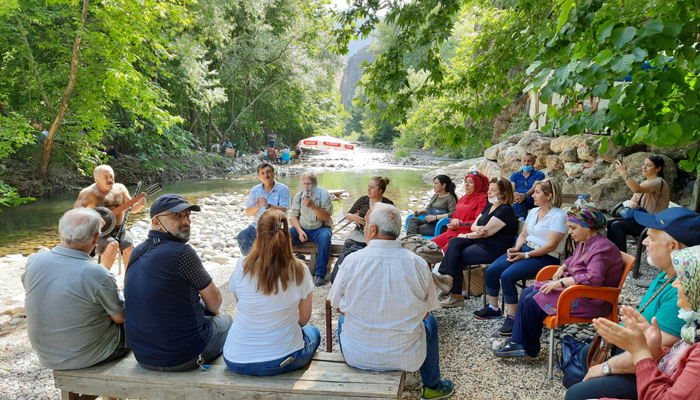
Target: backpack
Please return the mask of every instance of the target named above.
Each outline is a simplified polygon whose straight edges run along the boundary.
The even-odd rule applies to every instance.
[[[442,261],[444,256],[441,248],[435,243],[418,234],[413,234],[402,238],[401,237],[400,242],[402,247],[411,251],[425,260],[429,264],[435,264]]]

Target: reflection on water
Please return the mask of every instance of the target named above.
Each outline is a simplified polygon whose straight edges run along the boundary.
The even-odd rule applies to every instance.
[[[17,253],[29,254],[40,246],[52,247],[58,242],[57,233],[58,221],[62,214],[73,206],[79,192],[75,191],[61,194],[51,198],[43,199],[11,209],[4,209],[0,215],[0,256]],[[411,208],[410,197],[415,196],[419,198],[431,187],[423,182],[420,176],[429,169],[395,169],[385,169],[342,171],[332,171],[319,174],[319,185],[328,189],[344,189],[350,194],[350,198],[334,201],[335,217],[339,221],[355,200],[366,193],[369,180],[373,176],[379,175],[388,177],[392,180],[384,196],[392,200],[402,211]],[[180,193],[192,202],[215,193],[248,193],[251,187],[259,182],[256,175],[244,175],[232,174],[219,179],[210,179],[163,183],[163,191],[148,199],[149,204],[158,196],[165,193]],[[278,176],[277,180],[289,186],[293,196],[300,189],[300,176]],[[143,218],[145,212],[130,217],[131,221]],[[133,192],[134,186],[128,189]]]

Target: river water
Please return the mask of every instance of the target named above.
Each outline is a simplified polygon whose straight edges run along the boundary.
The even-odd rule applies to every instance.
[[[422,180],[421,175],[448,163],[447,159],[432,159],[437,164],[433,166],[395,166],[386,162],[387,151],[368,149],[359,149],[353,154],[344,153],[318,154],[311,155],[307,161],[309,169],[318,171],[319,186],[329,189],[345,189],[350,196],[334,202],[335,216],[338,222],[358,197],[366,194],[368,182],[372,176],[380,175],[389,177],[391,181],[384,196],[393,201],[402,210],[414,209],[422,203],[414,201],[424,196],[432,188]],[[25,255],[34,252],[41,246],[52,247],[58,242],[57,229],[58,221],[62,214],[72,207],[78,195],[78,191],[71,191],[9,209],[4,209],[0,214],[0,256],[21,253]],[[177,193],[185,196],[191,203],[215,193],[248,193],[251,187],[259,183],[256,174],[237,174],[225,174],[214,179],[205,179],[174,182],[163,182],[163,191],[148,199],[149,204],[158,196],[165,193]],[[293,194],[300,190],[300,176],[282,176],[278,173],[276,180],[288,186]],[[340,170],[329,165],[340,166]],[[134,187],[128,187],[132,194]]]

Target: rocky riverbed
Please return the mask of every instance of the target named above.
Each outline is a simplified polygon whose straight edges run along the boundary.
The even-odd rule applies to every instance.
[[[453,380],[456,385],[455,399],[543,399],[562,398],[565,392],[561,382],[561,373],[555,369],[554,381],[547,381],[547,331],[543,333],[543,351],[536,359],[499,359],[492,356],[491,347],[499,340],[492,337],[502,321],[481,321],[473,318],[471,312],[482,307],[481,297],[466,300],[466,307],[455,309],[438,309],[434,313],[438,319],[442,376]],[[28,256],[11,255],[0,258],[0,347],[0,399],[58,399],[60,394],[53,386],[52,372],[40,365],[27,339],[23,290],[20,279]],[[244,213],[247,192],[235,192],[208,196],[199,200],[202,210],[193,220],[191,241],[224,297],[223,311],[235,315],[235,301],[228,289],[228,280],[241,254],[234,236],[253,220]],[[311,322],[325,333],[325,301],[331,284],[315,288]],[[635,286],[635,280],[630,277],[626,282],[621,299],[622,304],[637,305],[645,290]],[[132,233],[138,242],[146,238],[151,223],[145,214],[134,214]],[[418,373],[410,373],[406,382],[404,398],[419,399],[420,377]],[[557,336],[565,332],[580,337],[594,334],[591,325],[578,325],[556,330]],[[411,199],[411,209],[415,209],[428,201],[431,192],[417,193]],[[657,273],[643,261],[642,268],[643,278],[650,279]],[[335,331],[337,315],[334,319],[333,351],[339,352]],[[339,161],[333,161],[334,166],[317,164],[315,168],[338,168]],[[293,165],[285,169],[285,173],[295,174],[298,168]],[[323,333],[320,349],[325,349],[326,337]],[[344,228],[345,232],[353,228],[352,224]],[[116,275],[118,268],[116,263],[112,270]]]

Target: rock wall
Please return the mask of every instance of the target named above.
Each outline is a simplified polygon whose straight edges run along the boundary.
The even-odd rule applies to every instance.
[[[520,160],[524,154],[531,153],[537,156],[535,167],[560,184],[564,194],[573,194],[588,193],[592,201],[601,209],[611,210],[617,203],[631,198],[632,193],[614,167],[614,161],[620,154],[628,168],[628,174],[640,183],[645,179],[641,171],[644,160],[651,154],[658,154],[665,159],[664,178],[671,188],[671,200],[683,206],[690,205],[693,181],[688,181],[688,175],[680,179],[684,172],[678,170],[676,161],[682,158],[692,148],[700,147],[700,143],[681,148],[653,148],[653,153],[643,143],[615,148],[612,143],[608,143],[608,150],[604,153],[599,152],[602,140],[609,140],[608,136],[601,136],[586,134],[553,138],[547,136],[536,130],[511,136],[506,141],[496,144],[485,150],[484,157],[466,161],[425,175],[430,179],[437,173],[447,173],[459,183],[471,167],[490,177],[498,176],[508,179],[511,173],[520,169]],[[691,190],[687,190],[690,184]]]
[[[362,78],[364,68],[359,65],[366,60],[369,64],[374,61],[375,55],[369,51],[369,45],[368,45],[357,51],[353,56],[348,59],[347,65],[343,70],[340,86],[341,102],[343,105],[345,110],[349,110],[352,106],[353,99],[354,99],[357,82]]]

